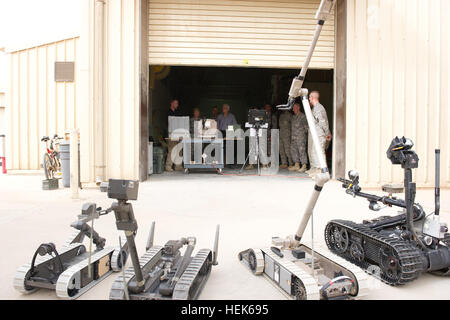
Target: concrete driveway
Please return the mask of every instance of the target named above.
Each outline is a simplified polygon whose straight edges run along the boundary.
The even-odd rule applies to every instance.
[[[283,295],[262,277],[255,277],[237,260],[237,253],[250,247],[269,247],[272,236],[286,236],[294,233],[314,184],[307,177],[281,176],[264,177],[252,176],[221,176],[214,174],[192,174],[174,173],[151,176],[148,181],[140,185],[139,198],[133,205],[139,228],[136,240],[139,252],[143,254],[148,231],[152,221],[156,221],[155,244],[163,244],[168,240],[188,236],[197,236],[197,248],[212,248],[216,223],[221,225],[219,256],[219,266],[215,267],[200,299],[286,299]],[[0,299],[57,299],[53,291],[41,290],[31,295],[23,295],[15,291],[12,284],[15,271],[20,265],[29,262],[38,245],[44,242],[53,242],[59,247],[72,232],[69,224],[75,220],[84,202],[95,202],[104,209],[113,202],[97,189],[85,189],[80,192],[80,200],[71,200],[70,189],[61,189],[54,191],[41,191],[42,175],[0,175],[0,196],[2,203],[0,210],[0,241],[3,253],[0,262]],[[324,245],[323,230],[329,220],[339,218],[357,221],[367,218],[396,212],[390,208],[378,214],[368,210],[368,202],[362,199],[354,199],[344,193],[338,182],[330,182],[325,189],[314,214],[314,227],[315,241]],[[426,274],[416,281],[403,287],[391,287],[374,280],[377,287],[365,299],[450,299],[450,278],[440,278]],[[95,221],[95,229],[107,240],[107,244],[118,245],[119,232],[115,228],[114,218],[112,214]],[[107,299],[111,285],[117,274],[113,274],[79,299]],[[433,211],[433,190],[418,190],[417,201],[423,205],[428,214]],[[450,224],[450,190],[443,190],[441,198],[442,219]],[[311,230],[309,225],[305,237],[310,240]]]

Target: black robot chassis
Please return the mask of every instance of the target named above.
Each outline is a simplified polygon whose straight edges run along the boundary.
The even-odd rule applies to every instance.
[[[347,193],[355,197],[366,198],[370,203],[369,208],[374,211],[382,210],[380,204],[402,208],[403,213],[393,217],[385,216],[360,223],[342,220],[333,220],[328,223],[325,229],[325,240],[329,249],[336,254],[355,264],[384,282],[391,285],[402,285],[417,279],[422,273],[429,272],[443,276],[450,276],[450,237],[447,226],[439,221],[439,157],[440,151],[436,149],[436,208],[434,213],[427,215],[419,204],[414,203],[416,187],[412,180],[412,170],[418,167],[418,156],[412,149],[413,145],[412,141],[404,138],[394,138],[386,154],[393,164],[400,164],[405,171],[404,187],[405,191],[405,200],[398,199],[392,195],[401,191],[403,187],[387,185],[382,189],[390,194],[386,196],[378,196],[361,192],[359,184],[359,174],[353,170],[349,174],[350,180],[340,179]]]

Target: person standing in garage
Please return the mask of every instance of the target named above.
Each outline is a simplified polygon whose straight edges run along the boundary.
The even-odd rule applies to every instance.
[[[223,113],[217,116],[217,124],[218,130],[222,133],[223,139],[226,139],[226,133],[229,126],[233,126],[237,124],[236,118],[235,117],[230,111],[230,107],[228,104],[224,104],[222,108]],[[223,150],[224,160],[226,164],[229,164],[229,162],[234,162],[234,159],[227,159],[226,147],[226,143],[224,143],[223,146]]]
[[[306,146],[308,130],[308,125],[306,117],[300,110],[300,104],[295,102],[293,109],[294,115],[292,116],[291,127],[291,154],[293,161],[296,165],[289,167],[289,171],[297,171],[303,173],[307,170],[308,159]],[[302,167],[299,167],[301,163]]]
[[[326,159],[325,155],[325,151],[327,142],[331,141],[332,137],[330,130],[326,111],[322,104],[321,105],[319,101],[320,95],[318,91],[312,91],[309,96],[309,101],[312,109],[312,113],[321,149],[319,151]],[[312,178],[316,173],[320,172],[320,165],[319,160],[315,151],[311,133],[309,133],[308,138],[308,152],[311,164],[311,168],[307,172]]]
[[[280,135],[280,147],[279,151],[281,159],[281,164],[280,169],[286,169],[293,166],[290,147],[291,145],[291,128],[292,114],[289,110],[285,110],[281,112],[279,119]]]
[[[175,147],[179,142],[180,141],[172,141],[169,136],[168,145],[168,151],[166,161],[165,170],[169,172],[173,172],[173,166],[172,153]],[[181,116],[179,110],[178,111],[179,105],[179,101],[177,98],[173,98],[172,100],[171,98],[170,106],[168,112],[168,116]],[[180,163],[179,165],[175,165],[175,169],[176,171],[180,171],[183,169]]]
[[[196,126],[195,126],[197,121],[202,121],[201,116],[200,109],[198,108],[194,108],[193,111],[193,115],[190,119],[190,131],[191,137],[197,137]]]
[[[223,113],[217,116],[217,121],[218,129],[222,132],[224,139],[226,136],[226,131],[228,128],[228,126],[232,126],[237,124],[236,118],[235,117],[230,111],[230,107],[228,104],[224,104],[222,110]]]
[[[217,106],[214,106],[212,109],[212,119],[217,121],[218,116],[219,114],[219,110]]]

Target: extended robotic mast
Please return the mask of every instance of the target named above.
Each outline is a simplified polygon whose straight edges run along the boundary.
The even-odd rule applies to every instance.
[[[300,224],[295,236],[295,243],[291,244],[296,247],[301,240],[308,222],[310,219],[318,199],[325,183],[330,180],[330,176],[325,157],[321,151],[319,139],[316,129],[308,98],[308,91],[303,85],[307,71],[325,21],[333,14],[334,7],[336,0],[322,0],[315,17],[318,20],[313,39],[304,63],[299,75],[293,79],[289,94],[288,104],[276,106],[279,110],[291,110],[297,98],[301,97],[302,102],[309,127],[309,131],[312,137],[315,151],[319,160],[321,172],[315,176],[316,185]]]
[[[309,93],[307,91],[303,91],[303,85],[308,68],[323,27],[325,23],[329,16],[333,14],[334,7],[336,0],[322,0],[319,8],[317,12],[315,17],[318,21],[313,38],[312,42],[305,60],[299,75],[295,78],[293,80],[289,94],[288,103],[284,105],[277,106],[278,109],[283,110],[291,110],[295,102],[296,98],[307,95]]]
[[[297,98],[301,97],[310,132],[312,136],[314,145],[320,164],[321,172],[316,175],[314,189],[295,236],[284,239],[278,238],[272,238],[273,247],[269,248],[257,249],[249,249],[239,253],[239,259],[247,264],[255,275],[264,275],[276,284],[287,297],[300,300],[329,299],[341,299],[364,295],[367,288],[365,282],[367,278],[362,270],[354,267],[349,263],[325,250],[310,248],[300,243],[307,225],[312,216],[313,211],[325,183],[329,181],[330,177],[325,158],[321,151],[320,144],[308,98],[308,90],[302,87],[314,51],[325,21],[332,15],[336,0],[322,0],[315,17],[318,21],[311,45],[299,75],[293,79],[287,104],[276,106],[280,110],[291,110]]]

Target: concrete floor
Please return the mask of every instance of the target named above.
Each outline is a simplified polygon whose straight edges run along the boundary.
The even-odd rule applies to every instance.
[[[197,248],[212,248],[216,223],[221,225],[219,256],[219,266],[215,267],[200,299],[285,299],[265,278],[253,276],[237,259],[238,252],[251,247],[269,247],[272,236],[286,236],[295,232],[305,205],[313,187],[313,181],[305,177],[294,175],[286,176],[286,172],[281,172],[282,176],[263,177],[251,176],[223,176],[205,173],[192,173],[188,175],[181,173],[155,175],[140,185],[138,201],[133,202],[134,210],[140,228],[137,235],[138,251],[143,254],[148,231],[152,221],[156,221],[155,244],[163,244],[168,240],[188,236],[197,236]],[[0,175],[0,196],[2,203],[0,210],[0,241],[3,253],[0,262],[0,299],[57,299],[53,291],[41,290],[31,295],[23,295],[15,291],[12,285],[15,270],[21,265],[29,261],[38,245],[44,242],[53,242],[59,247],[72,232],[69,226],[79,213],[83,202],[94,202],[106,209],[112,202],[105,194],[93,189],[80,191],[80,200],[71,200],[70,189],[61,189],[54,191],[41,191],[42,175],[29,175]],[[344,193],[338,182],[330,182],[326,187],[315,211],[314,230],[317,242],[323,245],[323,228],[330,219],[340,218],[356,221],[379,215],[368,210],[366,200],[354,199]],[[391,287],[374,280],[375,287],[366,299],[450,299],[450,279],[427,275],[404,287]],[[109,245],[117,245],[119,233],[115,228],[114,218],[112,214],[95,221],[95,228],[107,241]],[[79,299],[107,299],[111,285],[117,274],[113,274]],[[418,190],[417,199],[429,213],[433,210],[433,190]],[[443,190],[441,198],[442,219],[450,224],[450,190]],[[305,238],[310,239],[311,231],[309,226]],[[380,214],[388,214],[395,210],[387,209]]]

